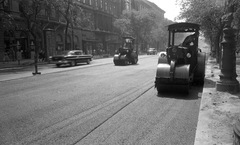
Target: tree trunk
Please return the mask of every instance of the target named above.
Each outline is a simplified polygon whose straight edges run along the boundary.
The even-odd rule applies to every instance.
[[[214,45],[216,52],[216,59],[217,63],[219,63],[221,58],[220,59],[220,55],[221,51],[220,53],[219,41],[220,42],[218,38],[216,37],[214,41]]]
[[[3,29],[2,18],[0,18],[0,61],[4,61],[4,54],[5,50],[4,45],[4,34]]]
[[[69,22],[67,22],[65,29],[65,37],[64,50],[68,50],[67,47],[67,40],[68,32]]]
[[[75,49],[74,36],[74,32],[73,23],[72,26],[72,49],[74,50]]]
[[[210,47],[211,51],[210,49],[211,55],[213,57],[215,57],[215,53],[216,53],[214,45],[213,41],[214,43],[213,38],[213,36],[210,36]]]
[[[214,43],[215,43],[216,53],[216,59],[217,63],[221,64],[219,63],[221,63],[222,56],[221,41],[222,31],[218,31],[216,35]]]

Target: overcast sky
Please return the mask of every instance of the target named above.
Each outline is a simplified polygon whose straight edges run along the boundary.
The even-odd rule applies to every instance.
[[[166,12],[165,14],[165,18],[169,19],[170,20],[174,21],[174,18],[177,17],[180,11],[180,9],[178,5],[176,4],[176,0],[148,0],[151,2],[155,3],[155,4]]]

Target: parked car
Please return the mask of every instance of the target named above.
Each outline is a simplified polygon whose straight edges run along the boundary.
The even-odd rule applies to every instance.
[[[71,66],[74,66],[78,64],[76,63],[84,63],[84,62],[88,64],[90,64],[90,61],[92,61],[93,56],[89,54],[87,55],[84,54],[82,50],[70,50],[68,51],[63,51],[59,54],[54,56],[50,56],[50,63],[52,63],[56,64],[57,67],[60,67],[61,65],[68,64]]]
[[[156,55],[157,53],[157,52],[156,48],[149,48],[147,51],[147,55]]]

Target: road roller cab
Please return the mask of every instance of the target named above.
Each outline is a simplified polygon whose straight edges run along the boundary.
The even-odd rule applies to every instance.
[[[203,84],[205,75],[205,64],[206,54],[202,52],[198,47],[198,40],[200,27],[198,24],[190,23],[176,23],[168,26],[169,35],[168,40],[168,46],[166,50],[166,55],[159,55],[156,75],[155,86],[159,93],[166,90],[175,88],[174,90],[178,89],[188,93],[189,87],[192,83],[197,84]]]
[[[122,47],[119,48],[116,52],[114,56],[113,61],[115,65],[122,65],[133,64],[137,64],[138,60],[138,55],[136,51],[134,49],[134,43],[135,39],[133,37],[129,36],[124,36],[126,37],[123,37]]]

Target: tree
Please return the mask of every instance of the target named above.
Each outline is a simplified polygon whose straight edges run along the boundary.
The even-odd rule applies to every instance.
[[[60,20],[62,17],[65,23],[66,23],[65,32],[65,44],[64,42],[65,46],[65,50],[70,49],[72,48],[67,48],[70,46],[67,46],[67,41],[68,31],[70,24],[73,27],[72,23],[74,11],[76,10],[76,6],[74,1],[72,0],[49,0],[49,4],[53,6],[55,8],[56,12],[58,12],[60,15]]]
[[[8,30],[14,28],[16,26],[14,22],[14,19],[10,13],[9,8],[9,2],[6,0],[0,0],[0,18],[2,23],[2,27],[6,30],[6,29]]]
[[[4,61],[4,57],[5,51],[4,53],[5,49],[3,43],[4,45],[4,37],[3,37],[5,29],[6,30],[10,30],[14,28],[16,26],[14,22],[14,19],[10,13],[9,8],[9,1],[5,0],[0,0],[0,44],[3,44],[0,47],[0,59],[1,59],[0,61]]]
[[[72,36],[74,36],[74,27],[77,27],[91,29],[93,28],[93,19],[91,14],[84,11],[81,7],[77,1],[73,0],[48,0],[49,4],[53,6],[58,13],[60,14],[60,18],[64,21],[65,25],[65,50],[69,49],[73,49],[73,45],[72,47],[67,46],[67,38],[69,29],[71,26],[72,32]],[[72,44],[74,44],[74,37],[72,37]]]
[[[167,26],[173,23],[173,21],[166,19],[162,20],[164,21],[158,21],[161,19],[157,19],[156,24],[157,24],[156,28],[153,29],[151,33],[152,34],[150,38],[153,45],[155,45],[152,47],[156,47],[159,51],[163,51],[165,50],[167,46],[168,36]]]
[[[43,24],[41,20],[39,18],[43,13],[47,4],[45,0],[20,0],[19,5],[20,16],[24,18],[23,20],[27,27],[26,31],[28,35],[28,39],[29,41],[30,39],[30,34],[33,38],[33,40],[35,47],[35,58],[34,56],[35,64],[35,74],[38,74],[37,65],[39,48],[39,44],[37,40],[37,32],[42,32],[43,28]],[[28,40],[28,47],[29,48],[30,48],[30,44]]]
[[[188,22],[191,22],[200,24],[202,32],[207,39],[209,39],[211,47],[211,53],[216,54],[217,60],[219,63],[220,53],[220,44],[222,33],[223,27],[223,23],[221,22],[221,18],[224,14],[224,6],[218,5],[217,6],[215,1],[201,0],[202,1],[196,0],[178,0],[181,6],[181,10],[180,15],[177,19],[185,19],[187,23]]]
[[[235,51],[239,52],[240,50],[240,36],[239,38],[240,34],[240,2],[237,0],[233,0],[235,1],[230,1],[234,6],[235,12],[233,16],[234,16],[233,24],[235,29],[236,29],[237,33],[235,34],[237,34],[236,38],[237,42],[237,50]]]
[[[19,4],[19,6],[20,16],[24,18],[24,21],[27,27],[27,28],[26,32],[27,30],[33,37],[35,41],[37,37],[36,34],[37,31],[41,31],[42,23],[39,17],[42,13],[41,13],[44,9],[45,1],[41,0],[21,0]]]
[[[151,32],[153,28],[156,28],[156,15],[153,11],[145,10],[138,11],[134,10],[130,11],[123,11],[123,12],[122,16],[114,21],[114,25],[119,31],[121,35],[131,35],[135,37],[136,37],[137,47],[139,43],[139,42],[143,42],[145,45],[151,40],[150,38]]]

